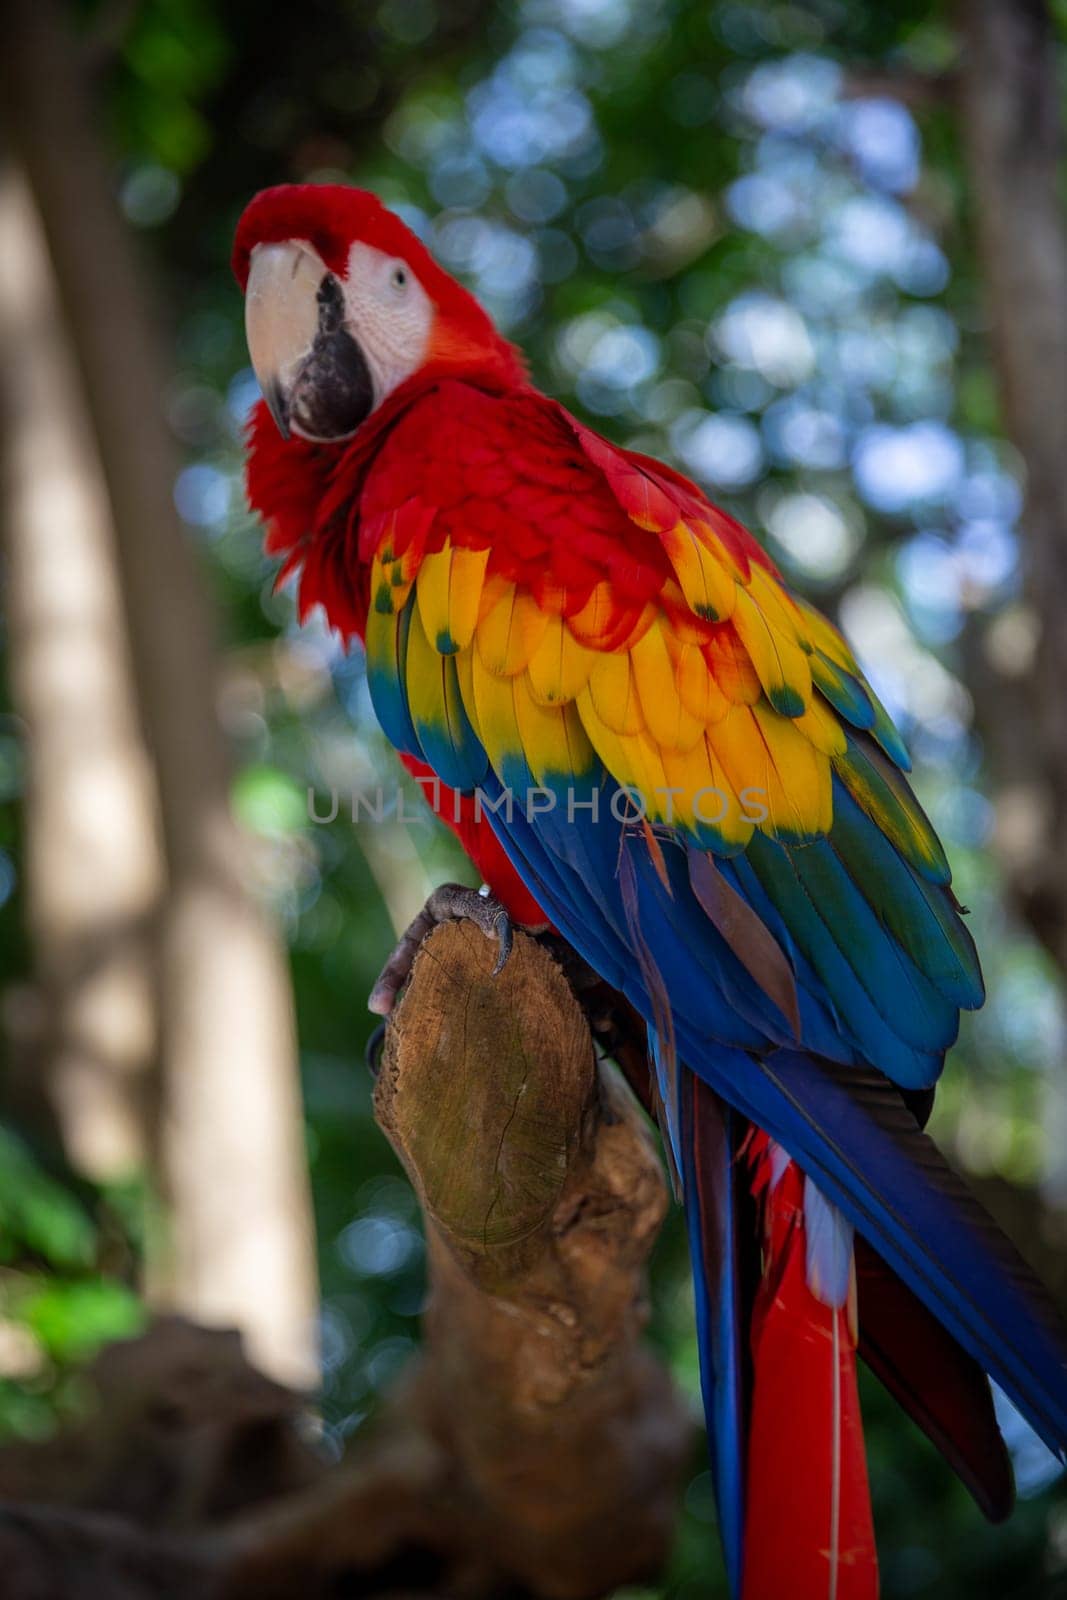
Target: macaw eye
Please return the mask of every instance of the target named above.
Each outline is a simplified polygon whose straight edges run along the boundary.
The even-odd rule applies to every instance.
[[[393,289],[400,292],[405,290],[409,282],[409,276],[407,270],[404,266],[398,265],[393,268],[390,277],[390,284]]]

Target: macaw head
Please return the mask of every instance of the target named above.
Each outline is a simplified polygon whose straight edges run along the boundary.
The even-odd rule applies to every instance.
[[[498,332],[477,301],[435,262],[416,236],[371,193],[342,185],[293,185],[271,188],[257,195],[242,214],[236,235],[232,266],[246,297],[246,329],[251,360],[264,397],[283,439],[293,434],[317,444],[347,440],[394,393],[418,375],[456,374],[500,386],[523,381],[521,358]]]

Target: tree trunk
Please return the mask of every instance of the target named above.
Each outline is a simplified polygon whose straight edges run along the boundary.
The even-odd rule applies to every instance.
[[[157,1297],[208,1323],[242,1327],[255,1358],[276,1375],[301,1384],[314,1381],[315,1276],[290,989],[279,935],[250,890],[246,843],[229,812],[227,750],[216,718],[215,644],[207,595],[171,497],[179,462],[161,410],[166,368],[133,251],[114,205],[78,47],[55,0],[7,0],[0,77],[7,134],[31,178],[109,493],[142,725],[157,775],[169,887],[161,941],[162,1167],[173,1219],[171,1260],[157,1285]]]
[[[0,378],[0,434],[4,447],[5,598],[13,705],[25,726],[27,772],[24,815],[26,916],[34,951],[33,986],[5,993],[5,1011],[12,1063],[9,1096],[32,1122],[43,1112],[58,1132],[71,1167],[97,1182],[120,1180],[144,1169],[151,1141],[156,1012],[151,933],[163,881],[152,775],[140,737],[104,488],[58,317],[47,257],[31,198],[22,177],[10,169],[0,183],[0,337],[5,357]]]
[[[1062,130],[1057,41],[1045,0],[969,0],[959,9],[963,41],[962,110],[979,246],[1006,428],[1026,467],[1024,526],[1028,597],[1041,626],[1036,659],[1018,711],[1033,763],[1019,771],[1017,740],[1008,746],[1016,755],[998,763],[998,777],[1023,824],[1015,831],[1021,847],[1010,868],[1022,905],[1040,938],[1067,974],[1067,717],[1063,708],[1067,681],[1067,629],[1062,606],[1067,587],[1067,239],[1061,193]]]
[[[1067,470],[1067,241],[1062,194],[1063,137],[1059,46],[1046,0],[966,0],[959,10],[963,44],[962,117],[1005,428],[1022,456],[1026,471],[1024,529],[1027,597],[1038,627],[1033,667],[1012,678],[998,673],[989,658],[972,662],[975,689],[994,709],[984,721],[997,788],[997,836],[1013,896],[1063,974],[1067,975],[1067,681]],[[1050,1162],[1045,1191],[1061,1205],[1067,1197],[1067,1095],[1061,1073],[1048,1082],[1046,1116]]]

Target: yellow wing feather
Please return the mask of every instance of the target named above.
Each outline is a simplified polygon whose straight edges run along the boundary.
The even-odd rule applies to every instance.
[[[579,642],[561,616],[552,615],[549,619],[537,645],[528,662],[526,674],[532,696],[546,706],[563,704],[573,700],[586,681],[597,657],[593,650]]]
[[[482,585],[489,554],[487,548],[479,551],[453,547],[447,543],[441,551],[424,556],[419,569],[416,590],[418,608],[427,637],[442,654],[451,654],[470,645],[477,624]]]
[[[477,648],[485,666],[493,675],[511,677],[525,670],[549,623],[549,617],[536,603],[530,593],[502,580],[495,582],[486,585],[487,604],[483,604],[476,631]]]
[[[569,603],[565,588],[537,589],[487,573],[488,552],[448,546],[420,561],[380,559],[373,565],[369,646],[395,653],[396,617],[415,578],[416,609],[407,646],[407,677],[412,714],[422,725],[434,717],[448,722],[456,710],[443,702],[456,693],[497,774],[527,770],[540,783],[589,769],[595,755],[617,782],[640,792],[651,821],[678,824],[729,849],[744,848],[755,828],[797,841],[818,836],[832,824],[832,764],[846,757],[846,735],[836,712],[813,687],[809,658],[818,650],[848,671],[856,671],[848,648],[828,623],[788,593],[773,573],[756,563],[743,575],[703,524],[682,522],[658,535],[673,566],[658,603],[639,606],[620,598],[607,578],[596,584],[580,609]],[[454,656],[454,677],[434,671],[433,660]]]
[[[667,632],[664,622],[649,629],[630,652],[631,668],[645,724],[651,738],[663,748],[683,750],[692,749],[703,736],[705,722],[689,710],[682,697],[677,679],[675,664],[667,643]],[[703,667],[702,659],[693,647],[688,647]],[[704,666],[704,678],[711,678]]]

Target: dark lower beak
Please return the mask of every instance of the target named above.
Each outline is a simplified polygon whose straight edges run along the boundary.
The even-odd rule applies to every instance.
[[[316,336],[312,349],[296,375],[288,397],[279,396],[279,410],[275,410],[269,394],[267,400],[281,432],[287,437],[291,426],[308,439],[327,441],[340,439],[353,434],[374,407],[374,395],[371,374],[359,344],[346,329],[337,330]]]

